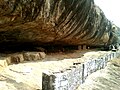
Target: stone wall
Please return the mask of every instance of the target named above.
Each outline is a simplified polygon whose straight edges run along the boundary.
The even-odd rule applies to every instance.
[[[89,52],[86,54],[81,58],[84,61],[74,62],[73,65],[68,68],[67,69],[56,72],[49,71],[43,72],[42,79],[43,79],[42,82],[42,90],[76,90],[76,88],[82,84],[83,83],[84,83],[86,78],[92,73],[96,71],[104,68],[107,64],[107,62],[108,62],[114,58],[118,57],[120,55],[120,51],[115,51],[117,52],[111,51],[107,52],[101,51],[101,53],[100,51],[98,55],[98,52],[91,54],[93,53]]]

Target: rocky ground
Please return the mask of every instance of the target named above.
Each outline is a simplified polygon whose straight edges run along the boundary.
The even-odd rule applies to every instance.
[[[20,60],[22,60],[22,62],[15,64],[16,63],[8,65],[5,59],[7,58],[4,58],[4,60],[1,56],[0,60],[0,90],[31,90],[41,90],[42,88],[42,74],[43,70],[44,72],[48,70],[55,71],[64,70],[64,68],[68,68],[71,65],[73,65],[73,62],[82,56],[85,52],[89,52],[92,50],[84,50],[82,51],[78,50],[76,51],[72,51],[66,52],[50,53],[46,55],[47,56],[43,58],[45,59],[36,60],[32,61],[33,60],[27,61],[23,61],[23,56],[21,59],[21,55],[23,54],[13,54],[15,59],[19,57]],[[33,55],[36,57],[38,57],[38,54],[34,52],[32,54]],[[24,53],[28,55],[30,54],[31,55],[31,53]],[[31,59],[33,57],[29,58]],[[2,56],[4,56],[3,54]],[[12,60],[14,60],[13,58]]]
[[[81,56],[82,58],[83,54],[88,57],[90,56],[84,53],[89,52],[94,55],[94,54],[98,52],[95,50],[81,50],[83,51],[78,50],[78,51],[64,52],[55,53],[51,53],[47,54],[45,58],[43,59],[32,61],[24,61],[20,63],[16,64],[7,65],[5,61],[4,64],[2,58],[0,58],[0,90],[37,90],[42,90],[42,72],[46,72],[49,70],[55,72],[63,70],[67,68],[68,68],[73,65],[73,62],[77,61],[82,62],[80,58]],[[120,83],[119,81],[120,75],[119,77],[120,71],[119,73],[120,68],[118,67],[120,66],[119,57],[116,61],[112,60],[114,61],[109,62],[107,67],[104,69],[97,72],[96,72],[88,77],[85,83],[86,84],[80,85],[82,86],[77,89],[79,90],[115,90],[119,90],[119,88],[118,84]],[[114,88],[116,89],[113,89]]]

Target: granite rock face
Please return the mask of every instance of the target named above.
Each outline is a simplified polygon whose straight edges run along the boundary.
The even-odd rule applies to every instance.
[[[48,45],[46,44],[53,45],[59,44],[64,45],[76,45],[83,44],[97,46],[106,44],[107,45],[111,44],[115,44],[120,41],[119,40],[119,33],[118,35],[119,30],[120,29],[113,24],[107,19],[102,11],[99,7],[95,5],[93,0],[0,0],[0,43],[2,43],[2,45],[7,45],[11,43],[13,45],[25,44],[26,45],[30,43],[34,45]]]

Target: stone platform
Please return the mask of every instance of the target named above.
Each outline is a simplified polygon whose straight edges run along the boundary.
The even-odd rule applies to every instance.
[[[120,53],[118,52],[120,51],[114,52],[110,52],[112,51],[107,52],[99,51],[97,52],[93,52],[85,53],[84,56],[80,58],[73,61],[73,65],[70,65],[69,68],[64,69],[60,71],[53,71],[43,72],[43,78],[42,76],[43,80],[42,83],[43,87],[42,85],[43,90],[76,90],[78,86],[79,87],[83,82],[84,84],[85,79],[91,74],[96,71],[104,68],[107,64],[107,62],[108,62],[114,58],[118,57]],[[68,60],[67,62],[69,62]]]
[[[21,55],[20,53],[19,55],[21,56],[18,56],[22,58],[19,58],[17,56],[18,54],[15,55],[14,54],[14,59],[11,59],[13,56],[9,57],[3,57],[2,55],[0,62],[0,71],[1,69],[0,78],[0,90],[4,89],[5,90],[76,90],[86,79],[90,74],[100,69],[104,68],[107,64],[107,62],[108,62],[114,58],[118,57],[120,53],[119,51],[113,52],[115,51],[91,51],[83,54],[81,57],[77,58],[62,59],[60,60],[52,58],[54,59],[52,59],[49,57],[48,56],[46,61],[45,54],[42,53],[42,59],[40,57],[38,58],[39,55],[41,55],[40,53],[33,54],[27,53]],[[18,61],[17,63],[22,60],[22,62],[18,64],[12,63],[8,60],[15,60],[16,62],[16,60],[15,56],[16,57],[18,58],[17,60]],[[26,59],[24,55],[29,56],[27,55],[33,56],[29,59]],[[35,61],[31,61],[34,56]],[[50,62],[49,59],[51,59],[52,60]],[[40,60],[37,60],[38,59]]]

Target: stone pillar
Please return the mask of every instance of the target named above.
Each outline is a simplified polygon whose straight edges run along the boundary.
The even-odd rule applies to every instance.
[[[87,50],[87,45],[83,45],[83,50]]]
[[[81,46],[80,44],[78,47],[78,50],[82,50],[83,48],[82,44]]]

